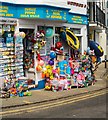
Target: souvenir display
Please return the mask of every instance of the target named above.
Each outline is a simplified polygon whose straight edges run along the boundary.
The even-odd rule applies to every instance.
[[[8,31],[6,27],[4,27],[4,33],[0,39],[0,80],[2,80],[2,84],[0,85],[1,93],[1,97],[5,97],[4,98],[13,96],[17,96],[18,91],[15,86],[15,82],[18,81],[19,78],[24,76],[23,65],[23,38],[25,37],[25,33],[23,32],[15,33],[14,35],[13,30],[13,29],[10,29],[9,25],[8,28],[9,29]],[[12,26],[10,27],[12,28]]]
[[[5,98],[8,97],[13,97],[17,96],[21,97],[26,96],[30,96],[31,94],[32,93],[28,91],[32,89],[31,88],[35,89],[38,85],[40,79],[44,79],[45,81],[44,86],[45,90],[49,90],[54,92],[73,89],[71,88],[74,86],[78,87],[76,88],[82,87],[86,87],[95,83],[95,76],[93,70],[93,64],[95,61],[94,56],[97,56],[95,49],[90,46],[90,48],[85,51],[84,51],[83,55],[80,54],[79,45],[79,41],[77,37],[75,36],[71,30],[66,28],[62,28],[60,31],[60,37],[57,41],[53,41],[54,33],[54,32],[52,28],[47,28],[46,30],[42,29],[36,32],[36,34],[27,32],[26,34],[23,32],[18,32],[13,35],[13,33],[9,32],[4,32],[5,37],[1,38],[0,39],[0,71],[0,79],[4,79],[4,85],[2,84],[0,85],[1,87],[1,97]],[[67,41],[67,42],[70,47],[75,52],[71,55],[75,54],[73,58],[69,53],[65,55],[64,50],[63,41]],[[30,69],[32,69],[34,74],[33,78],[28,77],[28,76],[24,74],[27,72],[29,73]],[[47,53],[48,54],[44,54],[46,49]],[[4,29],[6,29],[5,26]],[[43,53],[41,52],[44,51]]]

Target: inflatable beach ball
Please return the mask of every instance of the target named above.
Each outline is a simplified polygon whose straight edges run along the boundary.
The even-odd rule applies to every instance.
[[[60,42],[56,42],[56,48],[60,49],[62,47],[62,43]]]
[[[54,65],[54,60],[49,60],[48,64],[50,65]]]
[[[56,53],[54,52],[50,52],[50,58],[52,59],[56,58]]]
[[[25,36],[26,36],[24,32],[20,32],[20,36],[23,38],[25,38]]]
[[[46,30],[45,37],[48,38],[52,38],[54,34],[54,32],[52,28],[47,28]]]

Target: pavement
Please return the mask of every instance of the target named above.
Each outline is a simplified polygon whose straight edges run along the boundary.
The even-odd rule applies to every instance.
[[[105,64],[103,61],[98,67],[97,71],[95,71],[96,78],[97,82],[93,85],[87,86],[89,87],[77,88],[73,88],[70,90],[59,91],[57,92],[47,91],[43,89],[39,90],[33,90],[29,91],[33,94],[30,96],[28,96],[20,97],[19,96],[3,99],[4,98],[0,98],[1,108],[2,109],[15,107],[33,104],[36,104],[34,105],[41,103],[52,101],[64,98],[73,97],[77,95],[87,94],[88,93],[101,90],[107,88],[106,82],[108,79],[108,77],[104,77],[108,75],[108,66],[107,64],[107,68],[105,68]],[[108,64],[108,62],[106,63]]]

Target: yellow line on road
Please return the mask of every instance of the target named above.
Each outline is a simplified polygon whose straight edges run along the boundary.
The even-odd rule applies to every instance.
[[[67,104],[77,102],[83,100],[84,100],[95,97],[101,95],[105,94],[107,92],[108,92],[108,91],[101,91],[102,92],[98,91],[100,92],[91,93],[87,95],[80,96],[75,98],[71,98],[70,100],[70,98],[67,100],[60,100],[60,102],[48,103],[47,105],[47,103],[43,105],[37,106],[26,108],[21,109],[13,110],[8,111],[0,112],[0,115],[4,115],[3,116],[7,114],[9,115],[10,113],[12,116],[12,113],[17,114],[20,112],[20,113],[25,112],[30,112],[34,111],[34,109],[38,111],[38,110],[43,109],[45,109],[58,106]]]
[[[84,98],[81,98],[79,99],[66,102],[67,101],[61,101],[63,102],[53,104],[39,109],[37,111],[51,108],[60,106],[68,104],[77,102],[88,99],[93,98],[104,94],[106,93],[101,93],[93,96],[89,96]],[[27,111],[29,112],[32,112],[36,110],[33,109],[31,110]]]
[[[26,101],[22,101],[28,104],[31,104],[33,102]]]

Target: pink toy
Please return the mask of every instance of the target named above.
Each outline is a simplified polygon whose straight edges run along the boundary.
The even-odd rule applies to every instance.
[[[45,65],[44,64],[44,62],[45,61],[41,60],[37,63],[41,66]]]
[[[71,72],[72,76],[74,73],[74,69],[72,69]]]

